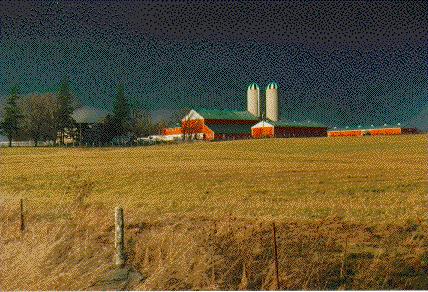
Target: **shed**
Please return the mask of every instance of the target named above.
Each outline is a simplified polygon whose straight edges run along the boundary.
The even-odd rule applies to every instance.
[[[274,126],[271,124],[265,121],[260,121],[260,122],[251,127],[251,136],[254,138],[270,138],[274,137]]]

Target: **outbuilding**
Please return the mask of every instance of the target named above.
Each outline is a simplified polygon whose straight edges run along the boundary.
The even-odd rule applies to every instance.
[[[74,110],[71,116],[75,121],[78,125],[78,140],[80,144],[85,143],[91,143],[94,141],[99,140],[99,133],[94,133],[93,128],[95,125],[101,123],[110,113],[107,111],[88,106],[84,106]]]
[[[363,136],[371,136],[386,135],[390,135],[411,134],[418,133],[417,129],[413,127],[407,127],[402,125],[399,123],[396,125],[391,125],[385,124],[382,126],[373,126],[375,125],[365,126],[350,127],[340,128],[334,128],[328,131],[328,137],[340,137]]]
[[[283,121],[282,121],[273,122],[275,130],[275,137],[327,137],[327,131],[328,127],[322,124],[308,121],[308,122]]]
[[[303,123],[305,122],[275,121],[261,121],[252,127],[252,138],[285,137],[327,137],[327,126],[320,124],[311,122]]]
[[[260,122],[251,127],[251,136],[254,138],[270,138],[274,137],[274,125],[265,121],[260,121]]]

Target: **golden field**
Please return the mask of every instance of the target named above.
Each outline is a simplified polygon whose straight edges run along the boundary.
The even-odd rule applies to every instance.
[[[152,289],[270,289],[272,284],[271,221],[278,223],[281,289],[413,289],[428,288],[428,281],[422,280],[428,271],[427,230],[428,209],[427,186],[428,137],[424,135],[382,137],[275,139],[183,144],[132,148],[97,148],[93,149],[63,148],[0,148],[0,202],[1,214],[0,289]],[[116,206],[124,206],[127,228],[129,265],[144,276],[145,280],[121,285],[99,280],[112,272],[113,242],[113,211]],[[24,234],[19,234],[19,197],[24,199],[27,229]]]
[[[280,219],[296,221],[317,219],[330,215],[337,215],[354,222],[394,222],[426,216],[427,195],[427,135],[379,137],[252,140],[215,143],[196,143],[192,144],[137,148],[72,149],[58,148],[24,148],[0,149],[0,191],[5,199],[20,197],[26,198],[42,213],[48,208],[54,208],[73,199],[72,189],[86,183],[93,187],[87,202],[102,203],[112,208],[119,205],[141,216],[154,216],[171,213],[176,214],[215,216],[229,215],[252,218]]]

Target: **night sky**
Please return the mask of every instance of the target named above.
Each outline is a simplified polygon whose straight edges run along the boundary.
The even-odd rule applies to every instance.
[[[264,89],[269,82],[275,81],[280,85],[281,115],[283,119],[319,121],[332,126],[408,122],[427,109],[428,99],[427,60],[428,2],[242,2],[125,2],[26,2],[0,2],[0,96],[6,96],[14,84],[18,83],[23,94],[57,91],[60,81],[65,76],[69,76],[74,94],[81,103],[110,110],[118,82],[124,82],[127,95],[135,105],[152,111],[171,110],[187,107],[246,109],[246,86],[255,81]]]

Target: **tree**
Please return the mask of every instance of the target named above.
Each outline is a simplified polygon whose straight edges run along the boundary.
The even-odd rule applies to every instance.
[[[86,134],[86,142],[90,144],[89,145],[93,144],[94,145],[105,145],[112,141],[112,140],[114,136],[113,129],[114,131],[114,123],[111,116],[107,115],[101,122],[91,125],[89,129]]]
[[[126,133],[129,129],[130,113],[130,107],[124,93],[124,87],[123,83],[119,83],[117,91],[117,94],[115,98],[113,109],[113,117],[115,132],[114,130],[115,135],[122,135]]]
[[[194,122],[192,123],[190,116],[186,115],[182,120],[182,127],[181,125],[183,136],[183,141],[192,140],[193,136],[192,134],[193,130]]]
[[[137,109],[136,109],[132,111],[130,122],[130,127],[129,129],[131,133],[134,137],[144,137],[152,134],[156,131],[155,130],[156,125],[153,123],[152,118],[149,112],[144,111]]]
[[[202,132],[203,128],[203,122],[200,120],[195,120],[187,113],[182,120],[182,127],[181,125],[183,136],[183,141],[196,139],[198,134]]]
[[[193,125],[190,121],[190,117],[188,115],[190,111],[190,108],[182,108],[173,112],[169,120],[169,125],[179,124],[181,127],[182,132],[183,136],[183,141],[185,141],[188,139],[192,139],[194,135],[191,134],[195,131],[193,130],[194,122]]]
[[[19,89],[17,85],[12,88],[11,95],[7,99],[6,104],[4,108],[4,118],[0,125],[1,131],[4,135],[6,135],[9,141],[9,147],[13,146],[12,145],[12,140],[17,138],[19,134],[21,123],[22,115],[21,110],[18,104],[19,95],[18,97]]]
[[[71,93],[69,85],[68,78],[64,78],[60,86],[59,91],[57,95],[58,105],[58,129],[60,132],[60,141],[61,145],[64,145],[64,137],[67,129],[71,129],[73,126],[73,120],[71,116],[74,110],[73,103],[73,97]]]
[[[59,118],[58,116],[60,105],[57,98],[51,94],[47,94],[43,95],[33,95],[26,98],[22,103],[23,117],[23,124],[25,133],[34,141],[36,147],[39,141],[44,141],[49,140],[54,142],[57,138],[57,126]]]
[[[156,123],[155,123],[153,128],[152,129],[152,133],[150,134],[154,134],[158,135],[162,134],[162,130],[166,128],[168,126],[168,122],[165,120],[161,120]]]

